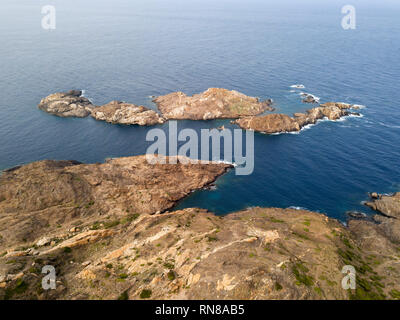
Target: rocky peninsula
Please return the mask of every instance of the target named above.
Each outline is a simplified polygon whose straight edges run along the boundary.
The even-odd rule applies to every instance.
[[[229,169],[231,165],[212,163],[205,164],[149,165],[144,156],[111,159],[102,164],[82,164],[75,161],[42,161],[6,170],[0,177],[0,298],[9,299],[400,299],[400,271],[399,240],[394,235],[400,229],[394,217],[400,212],[399,195],[374,197],[370,206],[391,217],[376,216],[379,224],[370,221],[356,220],[349,221],[348,227],[322,214],[303,210],[268,208],[252,208],[220,217],[198,208],[173,211],[173,206],[192,191],[207,186]],[[57,289],[44,291],[41,286],[41,267],[51,265],[57,269]],[[346,265],[353,265],[357,271],[357,290],[342,289],[342,268]]]
[[[271,114],[260,116],[243,117],[232,122],[239,125],[242,129],[249,130],[270,134],[279,133],[298,132],[307,125],[316,124],[318,120],[327,119],[334,121],[346,116],[353,115],[359,115],[359,113],[352,112],[349,110],[359,108],[359,106],[343,103],[328,102],[317,107],[310,109],[305,113],[296,113],[291,117],[285,114]]]
[[[247,96],[237,91],[217,88],[211,88],[202,93],[189,96],[181,92],[176,92],[155,98],[154,101],[165,119],[184,120],[182,119],[195,120],[228,119],[234,119],[245,116],[251,116],[258,115],[268,110],[273,111],[272,100],[261,101],[257,98]]]

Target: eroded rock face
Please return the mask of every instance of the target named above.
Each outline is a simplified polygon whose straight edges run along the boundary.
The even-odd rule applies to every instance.
[[[146,126],[151,125],[162,124],[164,121],[162,117],[158,113],[143,106],[139,106],[132,104],[122,102],[118,101],[114,101],[102,106],[94,108],[91,113],[91,114],[94,119],[104,121],[115,124],[134,125],[144,125]]]
[[[268,110],[274,110],[271,106],[272,102],[269,100],[260,102],[258,98],[250,97],[236,91],[230,91],[225,89],[211,88],[200,94],[196,94],[190,97],[181,92],[177,92],[158,97],[154,100],[165,119],[189,119],[194,120],[227,119],[233,119],[245,116],[251,116],[260,114]]]
[[[29,164],[13,170],[4,172],[0,177],[0,231],[2,238],[0,249],[6,244],[20,242],[24,239],[28,241],[37,241],[44,237],[58,224],[69,223],[69,229],[73,227],[72,222],[81,219],[92,219],[106,214],[127,212],[143,214],[152,214],[165,211],[173,206],[180,200],[195,190],[204,187],[213,182],[232,165],[211,163],[207,164],[183,164],[179,162],[175,164],[149,164],[145,156],[111,159],[102,164],[80,164],[74,161],[42,161]],[[15,227],[9,229],[10,224]]]
[[[353,113],[349,110],[353,108],[353,106],[349,104],[329,102],[331,103],[322,104],[318,107],[313,108],[304,113],[295,113],[293,117],[283,114],[270,114],[262,116],[245,117],[237,120],[234,123],[238,124],[242,129],[252,130],[269,134],[300,131],[304,127],[311,124],[315,124],[319,120],[326,118],[330,120],[337,120],[345,116],[352,115],[350,114],[358,115],[357,113]]]
[[[392,218],[400,219],[400,193],[396,193],[392,195],[382,195],[375,193],[371,193],[371,201],[366,203],[370,208]]]
[[[373,210],[374,210],[380,213],[379,215],[376,215],[372,218],[379,224],[376,228],[382,232],[388,238],[393,242],[400,244],[400,193],[396,193],[392,195],[380,195],[376,193],[371,193],[371,201],[364,203]]]
[[[88,99],[82,96],[82,91],[78,90],[72,90],[67,92],[61,93],[54,93],[43,99],[41,101],[38,106],[38,108],[46,112],[57,116],[64,117],[79,117],[81,118],[86,117],[91,114],[91,111],[94,106],[92,104]]]

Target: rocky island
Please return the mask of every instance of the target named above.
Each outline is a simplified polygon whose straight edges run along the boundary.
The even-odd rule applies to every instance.
[[[122,102],[118,101],[113,101],[105,105],[98,107],[92,109],[91,115],[94,119],[111,123],[115,124],[134,125],[148,126],[151,125],[161,124],[165,121],[158,113],[143,106],[139,106],[132,104]]]
[[[86,98],[82,96],[82,91],[78,90],[73,90],[63,93],[55,93],[41,100],[38,106],[41,110],[54,115],[62,117],[78,117],[82,118],[91,115],[95,120],[104,121],[115,124],[134,125],[150,126],[164,123],[164,119],[156,112],[143,106],[139,106],[119,101],[111,101],[110,103],[100,106],[95,106]]]
[[[400,299],[400,262],[398,233],[399,226],[394,218],[400,211],[399,196],[376,196],[369,205],[388,216],[377,216],[376,221],[351,220],[347,226],[322,214],[303,210],[271,208],[251,208],[221,217],[202,209],[196,208],[174,211],[173,206],[192,191],[207,186],[229,169],[230,165],[213,163],[203,164],[149,165],[143,156],[107,160],[104,164],[82,164],[75,161],[42,161],[6,170],[0,177],[0,298],[7,299]],[[41,268],[45,265],[55,266],[57,273],[57,286],[55,290],[44,291],[41,286]],[[345,265],[355,266],[357,273],[357,290],[343,290],[341,282],[343,278],[342,269]]]
[[[317,121],[326,118],[330,120],[337,120],[343,117],[351,115],[359,115],[358,113],[352,112],[349,110],[359,108],[359,106],[342,103],[329,102],[311,109],[304,113],[296,113],[291,117],[285,114],[271,114],[260,116],[244,117],[236,120],[232,123],[238,124],[242,129],[249,130],[270,134],[278,133],[297,132],[308,125],[317,123]]]
[[[91,114],[91,111],[94,106],[88,99],[82,96],[82,91],[78,90],[71,90],[67,92],[56,93],[52,94],[45,98],[40,101],[38,108],[48,113],[61,117],[79,117],[81,118],[86,117]]]
[[[182,119],[195,120],[226,119],[234,119],[245,116],[251,116],[258,115],[268,110],[273,111],[272,100],[261,101],[257,98],[247,96],[234,90],[230,91],[226,89],[215,88],[211,88],[202,93],[189,96],[181,92],[176,92],[155,98],[154,101],[165,119],[184,120]]]

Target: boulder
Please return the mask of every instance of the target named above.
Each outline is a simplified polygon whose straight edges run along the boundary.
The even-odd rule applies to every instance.
[[[94,107],[90,101],[86,98],[82,96],[82,91],[78,90],[71,90],[71,91],[52,94],[41,100],[38,106],[38,108],[48,113],[61,117],[77,117],[81,118],[86,117],[91,114],[91,109]]]

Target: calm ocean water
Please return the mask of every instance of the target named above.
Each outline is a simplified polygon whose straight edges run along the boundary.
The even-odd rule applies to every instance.
[[[298,94],[290,91],[293,84],[304,84],[307,92],[315,94],[323,101],[340,101],[365,105],[362,118],[349,118],[341,122],[323,122],[298,134],[270,136],[255,134],[255,172],[249,176],[237,176],[232,172],[218,180],[218,190],[197,192],[180,203],[179,207],[199,206],[221,214],[251,206],[302,207],[323,212],[330,216],[344,220],[347,209],[368,212],[360,203],[369,191],[392,192],[400,189],[400,63],[400,3],[396,1],[381,1],[376,5],[363,1],[351,1],[357,10],[357,29],[345,31],[341,27],[343,1],[284,1],[271,5],[265,1],[177,1],[79,0],[59,1],[2,0],[0,7],[0,91],[0,169],[43,159],[73,159],[89,163],[102,161],[106,158],[144,154],[150,143],[145,141],[146,132],[151,128],[118,126],[88,119],[61,119],[37,110],[38,101],[50,93],[72,89],[84,89],[86,96],[98,105],[116,99],[154,107],[149,97],[180,90],[192,95],[212,86],[238,90],[249,95],[274,99],[279,112],[290,114],[311,107],[301,103]],[[41,5],[54,4],[57,10],[57,28],[51,32],[41,29]],[[194,122],[180,121],[179,128],[210,128],[224,124],[229,127],[229,121]]]

